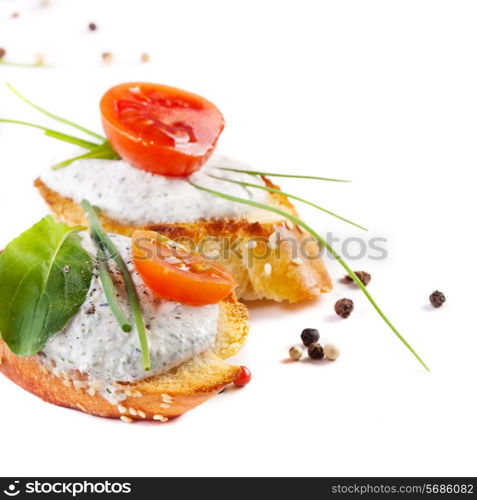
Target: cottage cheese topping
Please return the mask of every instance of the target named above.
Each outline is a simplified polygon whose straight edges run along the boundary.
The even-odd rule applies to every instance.
[[[144,369],[136,330],[126,333],[120,328],[109,306],[96,271],[94,274],[90,289],[85,302],[78,313],[62,331],[50,338],[43,350],[43,360],[56,374],[73,373],[77,371],[86,376],[85,380],[72,378],[76,386],[85,384],[86,388],[95,388],[104,397],[112,402],[117,403],[126,397],[115,382],[131,382],[164,372],[202,353],[214,344],[217,332],[219,305],[190,306],[168,301],[159,301],[145,285],[140,277],[134,270],[131,260],[130,239],[122,236],[110,235],[118,250],[127,264],[137,288],[146,325],[152,365],[152,370],[147,373]],[[94,246],[88,235],[83,235],[83,245],[90,253],[95,254]],[[126,294],[120,286],[122,293],[120,299],[124,311],[128,311]]]
[[[245,216],[253,210],[248,206],[220,198],[194,188],[185,178],[173,178],[153,174],[134,168],[125,161],[89,159],[76,162],[63,169],[57,170],[48,169],[40,178],[52,190],[79,203],[83,198],[101,208],[106,215],[115,220],[132,225],[145,225],[156,223],[194,222],[203,218],[237,218]],[[211,158],[204,167],[189,178],[194,183],[224,193],[265,203],[268,192],[260,189],[248,188],[235,184],[211,178],[208,174],[259,184],[263,184],[262,180],[246,174],[221,170],[216,167],[247,169],[246,165],[216,154]],[[269,212],[260,211],[260,217],[270,218]]]

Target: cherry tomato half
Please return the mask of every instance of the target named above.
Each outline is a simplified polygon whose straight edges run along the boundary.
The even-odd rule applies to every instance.
[[[226,298],[236,286],[234,278],[222,267],[187,250],[171,240],[153,231],[138,230],[132,234],[132,253],[134,266],[144,282],[158,297],[192,305],[201,305],[217,303]]]
[[[100,102],[100,107],[104,131],[114,150],[134,167],[156,174],[180,177],[189,175],[200,168],[207,160],[212,153],[225,124],[222,114],[214,104],[199,96],[176,88],[152,83],[132,82],[114,86],[105,93]]]

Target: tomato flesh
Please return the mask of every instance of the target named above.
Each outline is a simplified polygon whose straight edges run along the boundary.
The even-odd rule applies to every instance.
[[[132,253],[134,266],[144,282],[159,298],[175,301],[191,305],[202,305],[218,303],[231,294],[236,285],[235,280],[224,268],[189,251],[172,241],[156,232],[139,230],[134,232],[132,236]]]
[[[198,95],[176,88],[157,84],[141,82],[132,82],[118,85],[108,90],[101,99],[100,107],[104,131],[114,150],[134,167],[156,174],[171,176],[187,176],[197,170],[205,163],[212,153],[225,124],[223,116],[214,104]]]

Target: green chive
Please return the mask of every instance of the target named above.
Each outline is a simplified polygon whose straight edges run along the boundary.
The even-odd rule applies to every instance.
[[[323,245],[348,273],[367,298],[376,311],[399,339],[409,350],[426,370],[429,371],[429,369],[425,363],[413,348],[404,338],[379,307],[374,300],[367,289],[348,265],[343,259],[326,240],[317,233],[309,226],[296,217],[284,211],[274,207],[251,200],[240,198],[226,194],[197,185],[189,181],[191,185],[198,189],[209,193],[227,200],[236,202],[270,211],[284,217],[300,226],[307,231]]]
[[[16,124],[30,127],[38,129],[43,130],[45,135],[52,138],[80,146],[86,149],[93,149],[99,146],[98,144],[82,139],[39,125],[23,121],[10,119],[4,119],[0,118],[0,123],[5,123]]]
[[[120,156],[113,150],[111,145],[108,140],[99,145],[96,145],[96,147],[88,152],[70,159],[64,161],[56,164],[51,167],[54,171],[65,167],[69,165],[78,160],[85,159],[90,159],[94,158],[99,159],[106,159],[111,160],[120,159]]]
[[[131,332],[132,327],[122,311],[117,296],[117,292],[112,279],[110,271],[107,264],[107,257],[102,248],[100,241],[97,241],[97,258],[99,269],[99,277],[109,305],[113,313],[121,328],[125,332]]]
[[[6,83],[7,87],[18,97],[38,111],[55,120],[77,129],[100,140],[104,141],[106,138],[78,124],[71,121],[58,116],[33,103],[21,94],[10,84]]]
[[[259,171],[253,171],[244,169],[240,169],[224,167],[214,167],[223,170],[230,171],[249,174],[254,175],[258,175],[272,177],[296,178],[301,179],[308,179],[324,181],[335,182],[343,182],[347,183],[352,181],[349,180],[337,179],[332,178],[311,176],[286,174],[274,173]]]
[[[19,63],[7,61],[5,61],[2,59],[0,59],[0,63],[1,65],[17,67],[33,68],[44,67],[48,67],[44,64],[38,63]]]
[[[209,174],[207,174],[211,177],[216,179],[234,183],[239,185],[265,190],[272,193],[276,193],[297,200],[320,210],[328,214],[365,231],[369,231],[366,228],[324,208],[306,200],[297,196],[282,191],[282,190],[263,185],[254,184],[230,179]]]
[[[151,363],[146,331],[141,309],[136,289],[129,271],[124,261],[111,240],[101,225],[96,209],[86,200],[82,200],[81,205],[87,214],[90,224],[90,230],[94,239],[99,240],[104,249],[115,262],[122,275],[130,304],[132,314],[138,334],[139,341],[143,359],[144,369],[147,371],[151,369]]]

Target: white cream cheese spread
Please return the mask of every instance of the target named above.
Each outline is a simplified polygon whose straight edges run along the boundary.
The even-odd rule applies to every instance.
[[[95,389],[106,399],[115,404],[126,397],[116,382],[132,382],[165,372],[205,351],[215,343],[218,325],[219,305],[189,306],[179,303],[158,300],[146,286],[135,270],[131,260],[130,239],[119,235],[109,235],[129,268],[137,289],[146,326],[152,366],[152,370],[145,372],[136,329],[126,334],[119,326],[108,304],[96,271],[95,271],[85,303],[64,329],[49,339],[42,352],[41,359],[57,374],[80,372],[85,378],[73,379],[73,383]],[[94,246],[88,235],[84,234],[83,245],[91,254],[95,254]],[[124,311],[128,311],[126,295],[120,282],[120,295],[119,299]],[[113,263],[110,268],[115,271]]]
[[[254,209],[245,205],[220,198],[195,188],[187,181],[227,194],[266,203],[268,193],[264,190],[246,187],[210,177],[209,174],[236,180],[263,185],[262,179],[248,174],[222,170],[217,167],[248,169],[246,165],[223,156],[215,155],[199,171],[186,178],[176,178],[153,174],[134,168],[124,160],[109,160],[91,159],[81,160],[59,170],[48,169],[41,176],[42,181],[51,189],[63,196],[79,203],[84,199],[101,208],[104,213],[114,220],[133,225],[146,225],[156,223],[194,222],[202,219],[246,217]],[[261,211],[263,216],[267,217],[267,212]]]

